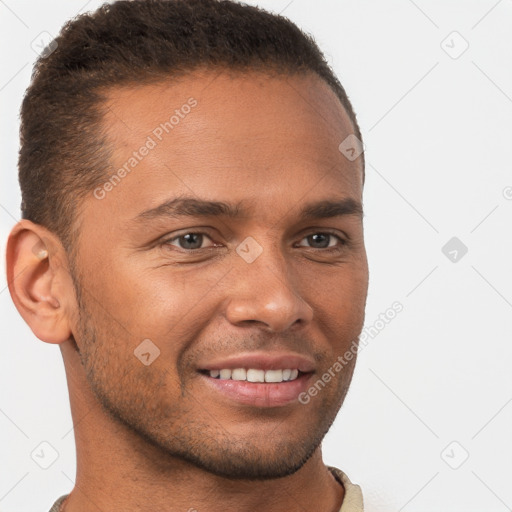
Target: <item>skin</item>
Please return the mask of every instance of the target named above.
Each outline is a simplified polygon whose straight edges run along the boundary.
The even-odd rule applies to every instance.
[[[246,352],[297,352],[316,362],[311,384],[333,365],[362,331],[368,283],[368,270],[363,235],[362,215],[356,212],[329,218],[299,220],[299,213],[307,203],[350,198],[361,204],[363,179],[360,158],[349,162],[337,147],[355,129],[335,95],[321,79],[312,75],[269,77],[253,70],[245,74],[197,72],[178,82],[110,89],[103,126],[113,144],[112,171],[118,170],[156,128],[193,96],[198,104],[101,200],[90,194],[82,203],[76,261],[71,262],[58,238],[43,227],[24,219],[14,227],[7,242],[8,287],[18,310],[39,340],[60,345],[67,375],[77,452],[77,482],[65,506],[65,512],[145,510],[168,511],[339,511],[345,492],[323,464],[320,443],[345,399],[356,361],[354,357],[307,405],[297,401],[273,408],[242,405],[209,388],[199,370],[211,359]],[[203,200],[239,203],[247,209],[237,217],[215,216],[162,217],[133,221],[139,213],[181,195]],[[133,353],[145,338],[159,348],[161,354],[146,367]],[[247,263],[235,250],[250,235],[263,249],[257,260]],[[191,231],[205,233],[200,249],[193,249],[182,236]],[[327,230],[335,236],[317,236]]]

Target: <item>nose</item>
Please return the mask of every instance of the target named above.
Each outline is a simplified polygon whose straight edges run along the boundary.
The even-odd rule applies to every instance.
[[[301,296],[297,284],[298,276],[291,274],[291,270],[284,257],[277,250],[273,252],[267,249],[252,263],[247,263],[242,260],[237,262],[237,271],[233,273],[234,283],[230,290],[230,296],[226,311],[227,319],[235,326],[258,323],[270,331],[278,332],[287,330],[296,324],[306,325],[311,322],[313,315],[313,309]]]

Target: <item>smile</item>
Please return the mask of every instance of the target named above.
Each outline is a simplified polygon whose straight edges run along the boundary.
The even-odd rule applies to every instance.
[[[237,368],[235,369],[217,369],[208,371],[210,377],[222,380],[227,380],[244,381],[256,383],[279,383],[285,381],[292,381],[298,378],[299,374],[299,369],[273,369],[267,370],[252,368],[247,369],[243,368]]]

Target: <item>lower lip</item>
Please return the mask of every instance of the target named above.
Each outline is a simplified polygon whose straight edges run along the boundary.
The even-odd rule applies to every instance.
[[[284,406],[297,401],[299,395],[307,389],[311,373],[301,375],[296,379],[292,381],[284,381],[280,383],[252,383],[252,382],[213,378],[203,374],[202,375],[207,384],[227,398],[240,404],[259,407],[275,407]]]

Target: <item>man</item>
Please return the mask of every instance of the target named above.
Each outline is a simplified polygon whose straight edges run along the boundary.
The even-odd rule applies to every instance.
[[[21,147],[19,164],[23,219],[13,228],[6,247],[9,290],[20,313],[39,340],[60,345],[67,376],[77,452],[76,487],[56,502],[51,511],[296,511],[363,511],[362,491],[340,470],[323,464],[320,444],[344,401],[355,366],[352,348],[363,326],[368,277],[362,222],[363,159],[358,126],[350,102],[313,41],[285,18],[227,0],[136,0],[115,2],[69,22],[39,61],[22,106]]]

